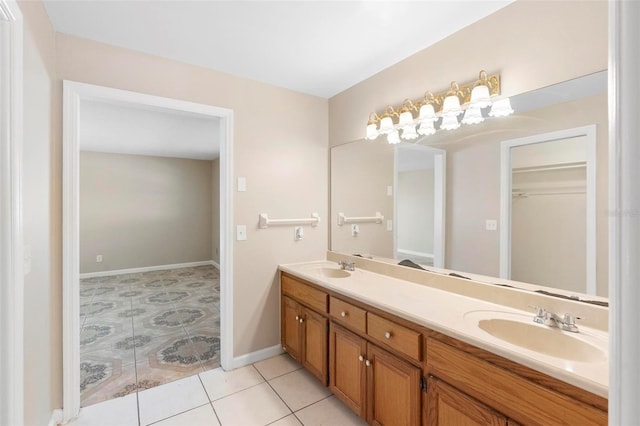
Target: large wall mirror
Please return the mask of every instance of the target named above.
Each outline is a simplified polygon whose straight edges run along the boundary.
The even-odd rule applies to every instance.
[[[501,277],[561,289],[571,293],[587,293],[605,297],[608,293],[607,199],[608,151],[607,73],[603,71],[512,97],[514,115],[427,136],[414,142],[389,145],[383,137],[373,141],[360,140],[333,147],[331,154],[331,250],[381,259],[410,260],[422,265],[493,277]],[[543,225],[531,221],[553,210],[564,215],[551,218]],[[589,129],[590,142],[571,134],[576,129]],[[573,225],[573,231],[563,233],[553,232],[564,223]],[[540,276],[531,269],[553,271],[552,262],[556,271]],[[545,231],[546,239],[541,241],[539,232],[532,232],[536,227]],[[509,150],[509,162],[503,160],[505,145]],[[543,157],[545,162],[536,165],[532,160]],[[508,176],[509,189],[505,190],[504,175]],[[505,240],[509,251],[505,265]],[[509,204],[508,219],[504,206]]]

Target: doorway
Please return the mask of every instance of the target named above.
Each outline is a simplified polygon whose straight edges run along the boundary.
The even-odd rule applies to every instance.
[[[573,293],[596,294],[596,177],[595,164],[596,130],[594,125],[532,136],[503,142],[501,149],[501,210],[500,277],[543,285],[553,281],[554,286]]]
[[[203,345],[218,345],[220,363],[224,369],[230,364],[232,357],[232,258],[231,218],[232,214],[231,167],[233,111],[227,109],[80,83],[64,81],[63,171],[63,260],[64,400],[64,419],[68,420],[78,415],[80,407],[81,365],[90,370],[92,366],[81,360],[80,349],[83,337],[86,343],[99,335],[102,329],[96,323],[81,336],[82,327],[87,321],[87,314],[95,303],[120,303],[116,299],[121,295],[130,306],[120,306],[118,315],[132,315],[140,311],[141,306],[133,306],[134,294],[146,300],[136,299],[137,303],[149,303],[161,306],[170,302],[172,309],[150,314],[150,318],[139,318],[138,331],[164,325],[169,328],[174,324],[189,336],[182,320],[195,322],[213,301],[204,294],[195,294],[196,299],[202,299],[202,307],[178,309],[170,299],[192,292],[164,288],[165,284],[206,287],[209,282],[212,292],[218,277],[211,265],[197,264],[189,262],[161,262],[148,260],[142,268],[126,263],[126,256],[119,259],[117,250],[107,257],[102,253],[91,253],[96,262],[89,267],[103,269],[86,273],[82,278],[94,286],[80,287],[80,268],[88,269],[85,250],[81,251],[80,176],[82,171],[80,164],[91,159],[82,151],[80,117],[85,117],[90,113],[89,105],[98,101],[104,106],[123,105],[145,111],[162,111],[216,121],[218,125],[211,135],[211,142],[218,140],[220,145],[219,158],[219,279],[219,339],[204,335]],[[194,339],[174,334],[172,342],[164,342],[176,350],[171,355],[179,361],[200,363],[203,353],[199,356],[194,348]],[[134,356],[140,342],[148,337],[133,334],[120,342],[123,350],[129,349]],[[172,159],[153,156],[145,159],[151,161],[156,170],[176,166],[168,163]],[[113,287],[114,300],[99,300],[99,293],[108,290]],[[109,157],[127,155],[115,153],[101,153],[98,162],[110,161]],[[157,382],[170,381],[155,377],[144,382],[151,386]],[[136,380],[129,391],[137,391],[138,384]],[[103,285],[105,279],[111,279],[110,285]],[[91,297],[89,301],[80,299],[83,295]],[[123,328],[121,324],[114,324],[113,329]],[[136,323],[131,317],[132,330]],[[104,266],[107,259],[113,264]],[[113,283],[128,287],[122,289]],[[209,244],[212,256],[214,248]],[[194,352],[190,358],[186,352]],[[193,165],[186,165],[190,171]]]

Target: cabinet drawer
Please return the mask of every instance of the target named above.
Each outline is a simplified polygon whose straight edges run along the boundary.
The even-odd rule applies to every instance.
[[[287,275],[281,274],[281,283],[282,293],[287,295],[297,300],[303,304],[320,312],[327,313],[328,311],[328,294],[312,287]]]
[[[343,301],[334,297],[330,297],[330,316],[336,321],[359,332],[366,333],[366,311],[351,304]]]
[[[367,334],[371,337],[395,350],[404,354],[418,361],[422,361],[421,340],[421,335],[417,332],[369,312],[367,316]]]

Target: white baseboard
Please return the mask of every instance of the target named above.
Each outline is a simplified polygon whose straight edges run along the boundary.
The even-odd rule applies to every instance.
[[[126,269],[105,271],[86,273],[80,273],[79,278],[81,279],[125,274],[146,272],[160,270],[176,269],[199,266],[211,265],[219,269],[220,269],[219,264],[211,260],[207,261],[203,261],[193,262],[174,264],[143,267]]]
[[[210,262],[212,266],[213,266],[219,270],[220,270],[220,266],[219,263],[213,260],[210,261]]]
[[[48,426],[57,426],[63,423],[63,413],[62,409],[54,409],[47,425]]]
[[[246,366],[278,355],[284,353],[283,347],[279,344],[274,346],[266,348],[253,352],[236,357],[233,358],[231,369],[234,369]]]

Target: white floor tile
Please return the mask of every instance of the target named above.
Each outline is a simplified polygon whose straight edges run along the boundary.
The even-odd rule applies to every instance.
[[[139,398],[140,418],[141,425],[147,425],[152,423],[206,404],[210,401],[208,398],[198,376],[197,375],[182,379],[153,388],[138,393]]]
[[[253,425],[255,426],[266,425],[290,414],[291,412],[267,383],[258,385],[213,402],[213,406],[223,426],[232,426],[236,425],[241,426]]]
[[[213,401],[264,382],[262,377],[253,366],[249,365],[238,369],[226,372],[220,368],[200,373],[201,378],[210,400]]]
[[[138,426],[138,411],[136,394],[134,393],[121,398],[117,398],[86,407],[81,409],[78,419],[73,422],[73,426]]]
[[[174,416],[153,424],[153,426],[218,426],[220,425],[214,412],[212,406],[208,402],[208,404]]]
[[[255,363],[254,365],[266,380],[268,380],[301,368],[303,367],[287,354],[283,354]]]
[[[302,408],[317,402],[331,394],[330,390],[324,386],[310,373],[303,369],[301,369],[281,376],[269,381],[270,384],[291,410],[295,412]]]
[[[346,426],[364,426],[368,424],[356,415],[345,405],[340,402],[336,397],[332,396],[297,412],[296,415],[305,426],[320,426],[324,425],[329,426],[337,425]]]
[[[277,421],[273,423],[269,424],[269,426],[302,426],[302,425],[293,414],[290,415]]]

